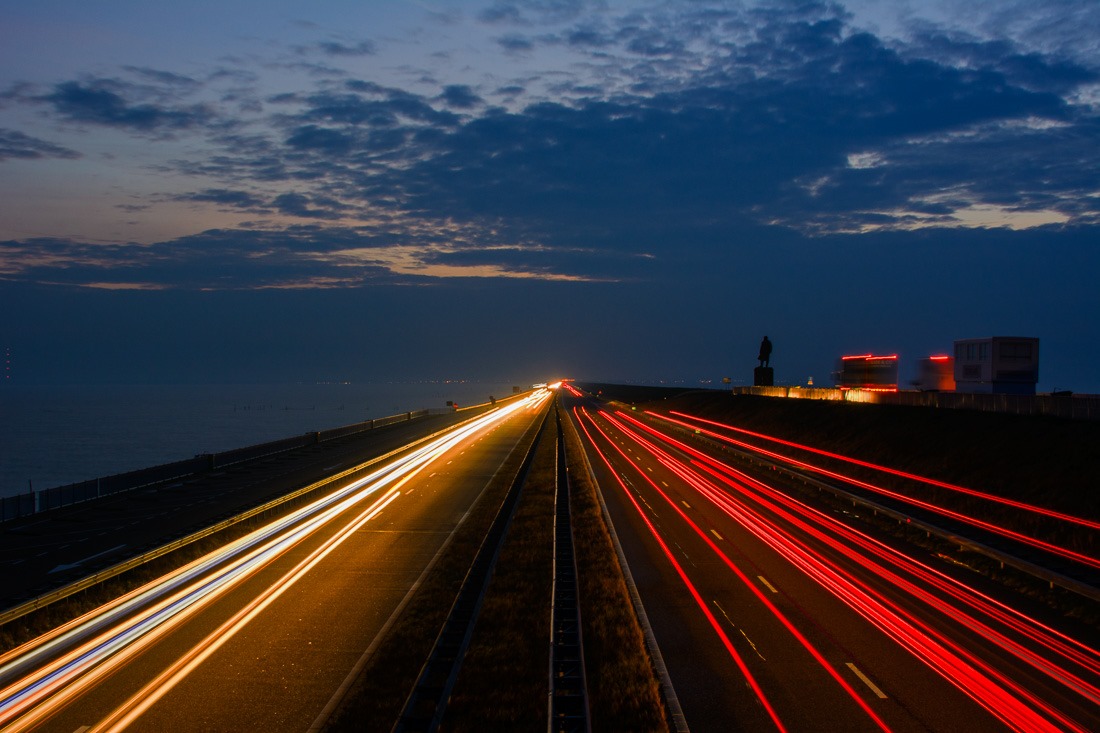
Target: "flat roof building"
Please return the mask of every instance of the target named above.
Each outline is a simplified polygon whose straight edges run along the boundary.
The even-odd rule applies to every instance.
[[[1039,353],[1039,339],[1032,337],[1001,337],[955,340],[954,373],[956,391],[971,393],[1023,394],[1035,394],[1038,379]]]
[[[917,376],[912,383],[915,388],[921,391],[954,391],[956,386],[954,375],[954,357],[947,355],[934,355],[917,361]]]

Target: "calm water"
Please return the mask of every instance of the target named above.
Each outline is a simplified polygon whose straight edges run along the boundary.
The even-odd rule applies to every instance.
[[[409,384],[186,385],[4,386],[0,388],[0,496],[37,490],[192,457],[197,454],[227,450],[416,409],[444,407],[448,399],[464,405],[485,402],[491,394],[499,398],[511,393],[511,384],[479,383],[419,383]]]

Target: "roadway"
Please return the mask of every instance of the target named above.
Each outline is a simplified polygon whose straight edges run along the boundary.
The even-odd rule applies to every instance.
[[[917,731],[1100,730],[1100,655],[1014,615],[965,584],[967,576],[944,571],[945,564],[886,538],[867,538],[848,529],[843,516],[800,508],[772,490],[773,478],[738,475],[690,445],[676,445],[683,435],[657,436],[635,421],[637,416],[579,398],[568,398],[573,413],[690,730]],[[1047,645],[1071,647],[1054,653]]]
[[[8,608],[234,516],[362,463],[367,458],[384,454],[469,417],[451,413],[402,422],[269,457],[222,468],[211,472],[119,493],[6,522],[0,525],[0,571],[6,580],[0,590],[0,609]]]
[[[35,658],[25,650],[0,657],[0,726],[5,730],[246,730],[306,730],[311,726],[494,477],[529,434],[548,402],[545,392],[539,401],[523,400],[493,411],[446,443],[396,457],[354,484],[302,509],[302,515],[276,521],[250,545],[226,549],[226,554],[193,571],[193,577],[165,580],[156,596],[80,632],[58,649],[47,649],[39,641]],[[58,685],[17,715],[21,699],[39,694],[26,681],[53,664],[57,669],[37,684]],[[138,625],[138,621],[163,603],[156,617]]]

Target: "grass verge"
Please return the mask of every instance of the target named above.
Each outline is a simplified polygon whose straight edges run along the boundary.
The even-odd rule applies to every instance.
[[[537,447],[515,513],[485,597],[470,644],[445,713],[443,729],[457,733],[484,731],[546,730],[549,664],[550,614],[552,583],[556,424],[549,423]]]
[[[621,731],[665,731],[669,729],[659,686],[616,554],[596,496],[596,489],[582,459],[582,447],[577,433],[566,418],[565,433],[568,469],[571,486],[572,516],[587,677],[592,729],[614,733]]]

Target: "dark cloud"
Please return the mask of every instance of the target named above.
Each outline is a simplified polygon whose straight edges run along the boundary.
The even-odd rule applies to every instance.
[[[588,0],[498,0],[477,15],[482,22],[493,24],[512,24],[523,25],[567,22],[587,11],[602,9],[607,4]]]
[[[330,56],[338,56],[355,57],[360,56],[373,55],[376,51],[374,43],[368,40],[363,40],[351,45],[333,41],[327,41],[318,43],[315,47],[323,53]]]
[[[1019,50],[1015,44],[1005,40],[980,40],[958,33],[932,32],[916,34],[910,46],[901,49],[903,54],[934,59],[941,64],[961,68],[982,68],[1002,73],[1008,82],[1032,91],[1044,91],[1061,94],[1085,84],[1094,83],[1100,79],[1098,71],[1067,60]]]
[[[494,94],[504,97],[517,97],[523,94],[527,91],[526,87],[518,84],[512,84],[497,88]]]
[[[0,161],[11,159],[25,159],[64,158],[73,159],[81,157],[79,152],[30,136],[18,131],[0,128]]]
[[[498,2],[478,13],[478,17],[482,22],[494,24],[501,23],[519,24],[525,22],[518,6],[516,3]]]
[[[727,57],[678,89],[646,87],[644,93],[601,101],[596,86],[571,86],[569,92],[584,102],[537,104],[518,112],[489,111],[448,133],[426,141],[416,164],[394,176],[391,188],[405,192],[407,204],[420,212],[449,211],[453,216],[523,221],[541,242],[583,233],[588,220],[644,231],[672,231],[688,219],[730,230],[751,221],[784,221],[795,227],[801,212],[842,212],[833,223],[844,228],[856,223],[855,212],[929,205],[920,199],[961,184],[967,187],[947,208],[961,208],[980,203],[1069,212],[1098,173],[1093,158],[1096,122],[1070,109],[1060,94],[1034,89],[987,47],[983,61],[958,67],[929,58],[902,54],[869,35],[848,33],[841,19],[801,8],[794,18],[772,11],[754,30],[755,40],[730,49]],[[678,31],[643,19],[625,29],[620,39],[629,49],[634,41],[645,42],[644,53],[673,53],[684,48],[668,39]],[[1030,77],[1055,76],[1073,85],[1089,81],[1090,71],[1034,57],[1028,59]],[[868,150],[882,150],[889,165],[868,170],[851,169],[848,156]],[[1071,155],[1076,144],[1084,157]]]
[[[602,28],[586,27],[577,27],[565,33],[563,38],[566,43],[572,47],[604,49],[614,44],[614,38],[606,33]]]
[[[509,34],[496,39],[497,44],[508,53],[524,53],[530,51],[534,48],[535,44],[530,38],[516,34]]]
[[[175,196],[173,200],[201,203],[212,203],[234,208],[245,209],[256,209],[264,207],[265,202],[260,198],[250,193],[238,190],[220,189],[205,189],[201,191]]]
[[[145,67],[127,66],[123,66],[125,70],[139,77],[144,78],[157,84],[166,86],[184,88],[194,88],[200,85],[198,81],[191,77],[167,71]]]
[[[399,119],[414,122],[449,127],[459,124],[460,118],[452,112],[435,109],[426,97],[395,88],[384,87],[373,82],[350,80],[343,85],[350,93],[323,92],[303,97],[297,97],[292,100],[302,104],[306,107],[297,117],[302,120],[321,120],[353,124],[390,125]]]
[[[666,34],[656,29],[646,28],[628,28],[622,30],[618,36],[625,39],[625,47],[628,51],[645,56],[665,56],[682,54],[685,50],[685,44],[679,39],[670,37]]]
[[[539,40],[586,49],[590,75],[534,76],[493,92],[516,101],[548,89],[559,97],[507,110],[491,107],[468,85],[444,85],[433,97],[363,79],[319,80],[313,89],[267,97],[269,128],[250,135],[208,127],[219,154],[176,163],[165,171],[208,177],[218,183],[183,198],[199,203],[320,220],[393,215],[409,216],[397,228],[411,245],[435,243],[433,226],[414,227],[412,220],[447,221],[499,240],[498,256],[472,233],[441,253],[438,262],[550,267],[546,272],[607,276],[596,255],[573,256],[582,249],[612,257],[639,250],[669,261],[696,263],[752,225],[777,224],[816,234],[890,226],[951,225],[953,213],[982,203],[1019,211],[1057,211],[1077,222],[1094,221],[1098,122],[1092,112],[1066,103],[1065,94],[1095,79],[1090,69],[992,43],[930,35],[905,47],[851,29],[844,15],[828,4],[800,3],[753,10],[676,5],[651,13],[633,12],[614,25],[600,17],[579,19],[580,3],[528,2],[491,5],[500,18],[554,18],[570,25]],[[88,118],[122,121],[143,103],[138,91],[85,81],[79,90],[103,93],[79,107]],[[631,278],[646,270],[635,263],[628,266]],[[146,125],[169,125],[154,115]],[[277,183],[264,195],[257,186]],[[180,108],[163,102],[156,110]]]
[[[286,141],[287,145],[293,148],[320,151],[332,155],[343,155],[350,151],[354,144],[354,139],[348,135],[334,130],[321,128],[313,125],[307,125],[296,129]]]
[[[56,85],[51,93],[40,97],[40,101],[50,103],[60,115],[75,122],[88,123],[132,129],[136,131],[149,132],[195,128],[211,123],[212,114],[205,105],[165,106],[147,103],[129,103],[119,91],[125,90],[126,84],[112,80],[95,80],[88,82],[65,82]]]
[[[308,196],[298,193],[286,193],[276,197],[273,202],[274,207],[281,213],[302,218],[323,219],[339,219],[341,211],[347,208],[331,198],[315,196]]]
[[[341,263],[340,267],[324,259],[324,254],[351,244],[369,248],[371,240],[349,232],[324,230],[308,226],[272,231],[215,230],[152,245],[134,244],[90,244],[72,240],[46,239],[0,242],[0,252],[9,264],[0,277],[11,277],[17,267],[20,281],[107,289],[138,286],[142,289],[193,290],[222,290],[311,287],[349,287],[368,282],[398,282],[404,280],[377,263]]]
[[[449,85],[444,88],[441,98],[449,108],[466,110],[477,106],[483,103],[481,97],[476,94],[470,86],[466,85]]]

